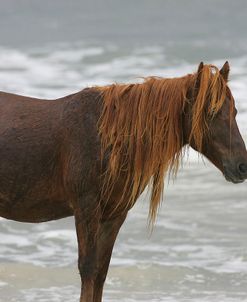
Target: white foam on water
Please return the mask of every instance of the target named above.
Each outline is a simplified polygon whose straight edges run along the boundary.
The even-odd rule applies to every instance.
[[[39,234],[39,239],[45,240],[48,239],[58,239],[64,241],[75,241],[76,239],[76,235],[74,230],[53,230],[51,231],[46,231],[42,233]]]
[[[0,281],[0,287],[3,287],[9,285],[7,284],[9,283],[5,282]]]

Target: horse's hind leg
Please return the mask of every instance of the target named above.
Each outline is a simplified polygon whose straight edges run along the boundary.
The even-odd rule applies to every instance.
[[[74,210],[75,221],[77,234],[78,244],[78,251],[79,257],[78,262],[78,266],[81,278],[81,293],[80,302],[93,302],[94,292],[94,285],[97,274],[97,255],[98,251],[97,244],[97,239],[99,227],[100,215],[100,211],[96,209],[90,209],[90,206],[85,208],[86,210],[79,207]],[[95,205],[94,201],[95,201],[93,194],[92,196],[87,196],[87,205]]]
[[[125,213],[111,221],[102,223],[100,227],[99,233],[98,244],[98,260],[97,258],[98,266],[97,264],[98,270],[94,287],[94,302],[101,302],[102,298],[103,288],[107,273],[111,257],[113,247],[118,233],[120,228],[126,217],[126,213]]]

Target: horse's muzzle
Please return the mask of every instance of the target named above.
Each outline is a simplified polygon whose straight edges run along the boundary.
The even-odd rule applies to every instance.
[[[236,165],[228,164],[223,164],[224,170],[224,172],[223,173],[227,181],[229,181],[236,184],[244,182],[247,178],[247,163],[244,163],[242,162]]]

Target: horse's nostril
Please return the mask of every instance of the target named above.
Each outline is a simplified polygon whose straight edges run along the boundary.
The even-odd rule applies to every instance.
[[[240,164],[239,165],[239,169],[240,173],[245,174],[247,173],[247,164],[242,163]]]

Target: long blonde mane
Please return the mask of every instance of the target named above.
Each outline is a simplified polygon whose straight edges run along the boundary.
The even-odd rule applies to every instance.
[[[190,102],[192,107],[191,116],[192,126],[189,141],[193,140],[198,150],[201,151],[203,138],[208,132],[208,124],[209,118],[214,116],[221,108],[225,99],[227,85],[217,68],[212,65],[204,65],[200,73],[191,74],[178,78],[162,78],[152,77],[146,78],[142,84],[115,84],[99,88],[103,97],[103,110],[99,122],[99,131],[102,142],[102,156],[106,151],[110,153],[107,170],[104,175],[102,194],[103,199],[108,201],[116,182],[121,178],[125,179],[120,200],[114,210],[120,206],[128,208],[134,204],[137,198],[147,185],[151,184],[151,191],[149,215],[149,222],[154,222],[163,192],[165,175],[170,172],[176,175],[182,154],[182,147],[188,142],[184,142],[182,119],[185,106]],[[200,76],[199,82],[195,100],[188,100],[188,90],[193,91]]]

